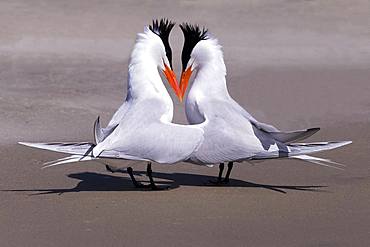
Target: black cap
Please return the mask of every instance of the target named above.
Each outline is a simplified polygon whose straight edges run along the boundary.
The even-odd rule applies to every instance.
[[[169,62],[172,69],[172,52],[171,48],[169,44],[169,35],[171,31],[175,24],[175,23],[167,19],[163,18],[159,20],[161,21],[155,20],[153,20],[152,25],[149,25],[149,29],[160,37],[165,47],[166,55],[169,61]]]
[[[198,25],[193,25],[186,23],[184,23],[179,25],[184,35],[184,39],[185,39],[183,48],[182,53],[182,63],[183,71],[185,71],[187,63],[188,63],[192,51],[195,46],[199,41],[208,39],[208,30],[203,27],[201,30]]]

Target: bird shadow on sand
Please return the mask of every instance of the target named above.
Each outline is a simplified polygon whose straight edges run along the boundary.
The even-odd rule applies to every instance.
[[[16,192],[34,192],[30,195],[55,194],[60,194],[74,192],[105,191],[105,192],[116,191],[153,191],[148,189],[138,189],[133,186],[129,177],[123,176],[110,175],[101,173],[89,172],[82,172],[66,175],[70,178],[80,180],[80,181],[74,188],[60,189],[35,189],[3,190],[1,191]],[[181,186],[193,186],[214,187],[216,186],[208,181],[215,180],[216,177],[204,175],[181,173],[169,173],[153,172],[153,176],[159,188],[168,188],[168,190],[179,188]],[[285,194],[288,190],[295,191],[326,192],[322,189],[328,186],[279,185],[262,184],[234,179],[230,179],[230,183],[226,185],[219,185],[216,187],[232,187],[265,189]],[[139,179],[143,182],[148,182],[144,171],[136,171],[134,175],[138,178],[142,176],[144,177]],[[123,171],[120,173],[127,173]]]

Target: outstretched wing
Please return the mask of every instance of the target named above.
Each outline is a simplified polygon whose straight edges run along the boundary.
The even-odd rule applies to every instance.
[[[141,101],[133,102],[123,118],[119,121],[117,126],[112,133],[101,142],[97,144],[93,151],[95,157],[103,155],[107,152],[112,151],[122,154],[149,160],[160,163],[174,163],[179,162],[187,158],[196,149],[203,139],[203,131],[200,127],[188,125],[181,125],[168,122],[169,118],[166,114],[168,110],[167,104],[163,104],[162,99],[152,98]]]
[[[112,133],[122,136],[119,138],[113,138],[118,141],[112,142],[107,139],[105,143],[98,144],[94,152],[98,153],[102,151],[99,157],[110,152],[114,152],[135,157],[139,157],[146,160],[150,160],[159,163],[170,164],[186,160],[197,148],[203,140],[203,130],[197,127],[186,125],[181,125],[170,123],[164,123],[160,121],[147,123],[138,128],[120,132]]]
[[[318,152],[330,150],[338,148],[352,143],[352,141],[331,141],[329,142],[323,142],[301,143],[296,143],[288,145],[287,144],[288,151],[284,152],[281,152],[281,150],[263,151],[255,155],[252,159],[265,159],[290,157],[297,156],[301,156],[311,154]]]
[[[113,132],[118,125],[121,120],[125,117],[125,115],[129,109],[129,105],[126,100],[119,108],[115,113],[106,128],[102,128],[100,125],[100,119],[99,115],[98,117],[94,123],[94,136],[95,144],[102,142],[108,136]]]
[[[286,131],[281,131],[274,126],[269,124],[263,123],[256,120],[251,114],[238,104],[235,100],[231,99],[232,105],[234,109],[246,118],[258,129],[267,133],[268,133],[276,140],[283,143],[289,143],[295,141],[299,141],[307,138],[311,136],[320,130],[320,128],[311,128],[302,130]]]
[[[102,142],[103,140],[113,132],[118,125],[118,123],[114,126],[110,126],[108,129],[108,127],[104,129],[105,128],[101,128],[100,123],[100,116],[98,116],[98,117],[94,123],[94,138],[95,144]]]
[[[283,132],[285,131],[273,132],[268,132],[273,138],[283,143],[289,143],[298,141],[303,140],[311,136],[320,130],[320,128],[309,128],[311,129],[299,130],[291,131]]]
[[[98,158],[92,156],[92,151],[95,146],[95,144],[90,143],[86,142],[74,143],[70,142],[66,143],[57,142],[47,143],[39,143],[19,142],[19,144],[24,145],[30,147],[62,153],[71,154],[70,156],[65,157],[55,160],[44,163],[44,168],[52,167],[55,166],[68,164],[78,162],[94,160],[101,158],[118,159],[132,160],[141,161],[150,161],[139,157],[134,157],[123,153],[112,150],[102,152]]]
[[[91,143],[87,142],[59,142],[41,143],[19,142],[19,144],[30,147],[46,150],[75,155],[80,155],[84,156],[89,154],[95,145]]]

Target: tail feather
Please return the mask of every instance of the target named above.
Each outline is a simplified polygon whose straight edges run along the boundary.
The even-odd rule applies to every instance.
[[[289,158],[293,158],[298,159],[319,165],[337,169],[344,170],[345,165],[326,159],[312,156],[306,154],[310,154],[322,151],[329,150],[341,147],[352,143],[352,141],[344,141],[340,142],[327,142],[305,143],[301,143],[293,144],[289,145],[291,151],[289,154]]]
[[[65,164],[77,162],[86,161],[98,159],[90,156],[72,155],[70,156],[52,161],[46,162],[42,168],[43,169],[60,165],[64,165]]]
[[[352,143],[352,141],[341,141],[339,142],[323,142],[303,143],[299,143],[291,144],[286,146],[287,149],[261,152],[254,156],[251,160],[261,160],[277,158],[293,158],[298,159],[320,165],[334,168],[343,170],[344,165],[332,161],[328,159],[319,158],[308,155],[314,153],[333,149],[341,147]]]
[[[55,160],[45,162],[44,164],[43,162],[44,167],[47,167],[51,164],[58,162],[64,161],[72,158],[76,156],[74,155],[70,155],[72,156],[69,156]]]
[[[332,161],[328,159],[321,158],[307,155],[296,155],[289,158],[293,158],[305,161],[319,165],[336,169],[343,170],[344,170],[345,165]]]

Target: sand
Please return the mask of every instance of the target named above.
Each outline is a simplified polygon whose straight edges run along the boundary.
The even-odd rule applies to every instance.
[[[221,1],[154,1],[23,1],[0,1],[0,4],[0,225],[0,246],[289,246],[367,246],[370,241],[370,166],[369,162],[370,136],[370,31],[370,3],[366,1],[235,1],[228,3]],[[154,165],[155,179],[163,185],[171,185],[169,191],[141,191],[133,188],[127,175],[108,173],[102,165],[89,162],[41,170],[42,163],[64,155],[16,145],[17,141],[92,141],[92,123],[99,114],[105,125],[125,97],[128,58],[137,33],[152,19],[163,16],[170,17],[178,22],[187,21],[207,26],[223,45],[228,73],[227,77],[230,94],[258,119],[275,125],[284,130],[305,128],[318,126],[323,129],[308,141],[335,140],[353,140],[352,145],[318,155],[346,164],[344,171],[327,168],[294,160],[275,160],[252,165],[245,163],[237,165],[233,170],[231,184],[225,187],[206,186],[208,180],[217,176],[218,169],[185,164],[170,166]],[[176,73],[181,71],[180,55],[183,39],[179,28],[175,28],[171,36]],[[175,103],[175,122],[185,123],[184,108],[173,96]],[[146,164],[133,164],[129,162],[114,162],[116,166],[126,167],[130,164],[142,175]],[[148,181],[143,175],[139,180]]]

